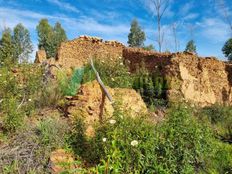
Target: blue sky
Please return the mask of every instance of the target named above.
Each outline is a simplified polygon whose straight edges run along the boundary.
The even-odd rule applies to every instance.
[[[146,44],[154,44],[158,50],[158,47],[156,41],[157,37],[155,16],[152,12],[152,7],[148,0],[0,0],[0,27],[1,31],[5,27],[9,27],[13,28],[17,23],[23,23],[30,31],[34,47],[34,54],[37,49],[37,41],[36,26],[41,18],[47,18],[53,26],[56,21],[61,22],[70,40],[82,35],[86,35],[99,36],[106,40],[117,40],[125,44],[127,43],[127,37],[129,32],[131,19],[137,18],[145,32],[147,37]],[[181,52],[185,48],[186,42],[192,38],[195,40],[199,55],[204,56],[215,56],[224,59],[221,49],[226,40],[230,37],[229,28],[223,17],[223,14],[221,10],[217,8],[217,3],[221,0],[171,0],[170,6],[163,17],[162,22],[164,33],[164,37],[163,50],[169,50],[174,51],[175,46],[173,34],[171,26],[175,23],[177,27],[177,37],[179,45],[179,49]],[[232,7],[232,0],[225,0],[228,8]]]

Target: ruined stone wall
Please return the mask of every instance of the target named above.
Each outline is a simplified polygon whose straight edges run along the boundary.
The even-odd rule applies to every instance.
[[[132,72],[135,71],[135,67],[143,62],[149,71],[152,72],[159,71],[161,75],[165,77],[169,81],[168,99],[174,101],[182,99],[199,104],[204,106],[216,103],[227,104],[232,105],[232,96],[231,92],[232,82],[232,65],[218,60],[214,58],[200,58],[195,55],[187,53],[179,53],[167,54],[152,52],[145,51],[138,49],[125,48],[123,52],[124,59],[130,62],[129,65]]]
[[[82,66],[88,62],[89,58],[100,58],[98,59],[109,61],[109,63],[117,59],[122,56],[122,52],[124,47],[124,45],[116,41],[104,41],[101,39],[96,37],[82,36],[78,38],[71,41],[63,42],[58,50],[58,53],[56,58],[57,64],[65,68],[77,67],[81,67]]]

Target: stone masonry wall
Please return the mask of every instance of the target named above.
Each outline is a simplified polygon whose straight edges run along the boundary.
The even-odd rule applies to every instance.
[[[167,79],[169,84],[169,89],[167,93],[167,99],[176,101],[181,99],[194,102],[203,106],[213,104],[215,103],[228,104],[232,105],[232,64],[220,61],[214,58],[202,58],[190,53],[159,53],[152,51],[147,51],[137,48],[128,48],[116,41],[104,41],[99,38],[86,36],[82,36],[76,39],[62,43],[58,51],[56,59],[53,63],[67,69],[80,67],[87,63],[90,58],[100,59],[112,63],[120,57],[124,57],[125,64],[128,64],[131,72],[135,72],[137,68],[143,64],[150,72],[157,73]],[[40,59],[44,59],[44,52],[38,52],[37,57],[38,64]]]
[[[231,91],[232,85],[232,65],[218,60],[214,58],[201,58],[189,53],[172,53],[162,54],[154,52],[144,51],[140,49],[126,48],[123,52],[123,56],[127,62],[129,60],[129,65],[132,72],[135,71],[135,67],[144,62],[145,65],[150,72],[158,71],[169,81],[168,99],[175,101],[181,99],[196,103],[202,106],[218,103],[223,104],[227,104],[232,105],[232,95]]]
[[[114,61],[120,57],[122,57],[122,53],[124,46],[124,45],[116,41],[103,41],[102,39],[95,37],[84,36],[80,36],[80,37],[71,41],[63,42],[58,50],[58,53],[56,59],[57,64],[58,64],[65,68],[77,67],[81,67],[82,66],[88,62],[89,58],[98,58],[102,60],[110,61]]]

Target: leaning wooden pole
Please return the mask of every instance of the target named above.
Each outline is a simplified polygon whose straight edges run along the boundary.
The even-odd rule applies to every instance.
[[[90,58],[90,63],[93,70],[96,76],[96,78],[100,86],[102,93],[102,100],[100,106],[100,108],[99,119],[101,123],[103,120],[104,107],[105,103],[105,97],[107,97],[112,104],[113,100],[112,97],[103,83],[101,79],[99,74],[94,66],[93,60],[91,59]]]
[[[96,76],[96,78],[99,84],[103,90],[105,94],[111,103],[112,101],[113,103],[113,101],[112,97],[103,83],[100,77],[98,72],[97,71],[94,66],[93,61],[94,60],[90,59],[90,63],[93,70]]]

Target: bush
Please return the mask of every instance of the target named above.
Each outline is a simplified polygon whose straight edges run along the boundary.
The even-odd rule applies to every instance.
[[[17,103],[15,98],[11,97],[13,98],[8,99],[8,101],[3,103],[5,104],[4,108],[4,117],[3,124],[6,131],[10,132],[14,132],[18,129],[23,125],[24,117],[25,116],[23,112],[18,108],[18,103]]]
[[[85,137],[84,132],[85,126],[79,120],[74,133],[75,137],[75,141],[73,144],[75,145],[75,149],[79,149],[80,150],[75,152],[83,158],[83,159],[93,165],[101,164],[95,169],[99,172],[107,171],[115,173],[120,172],[118,173],[141,171],[145,170],[152,162],[152,155],[151,150],[153,145],[154,137],[154,125],[151,124],[144,120],[144,118],[132,118],[128,116],[121,112],[118,106],[117,107],[113,118],[109,120],[105,120],[105,122],[98,125],[96,127],[95,137],[91,138]],[[133,142],[138,143],[138,145],[132,145]],[[102,161],[104,163],[99,163]]]
[[[136,74],[132,75],[134,76],[133,88],[140,93],[141,96],[148,107],[151,107],[156,106],[154,107],[162,106],[166,106],[167,104],[166,91],[168,88],[167,82],[164,77],[163,77],[158,73],[149,73],[144,64],[143,65],[142,63],[141,68],[138,68]]]
[[[216,133],[216,135],[220,138],[225,141],[232,142],[232,107],[226,106],[221,106],[216,104],[216,105],[211,106],[203,108],[200,112],[200,115],[201,119],[205,119],[204,118],[208,119],[211,124],[211,126]]]
[[[6,130],[11,132],[16,131],[16,129],[23,125],[24,116],[28,116],[32,114],[35,108],[33,98],[34,94],[36,93],[40,86],[42,78],[42,72],[40,68],[32,71],[34,65],[25,64],[20,65],[12,65],[4,66],[0,68],[0,97],[1,101],[0,110],[4,115],[3,126]]]
[[[26,125],[26,128],[19,132],[15,133],[15,136],[10,139],[9,143],[5,143],[2,147],[0,151],[0,173],[50,173],[49,158],[52,151],[58,148],[66,148],[67,146],[66,140],[69,135],[69,127],[65,121],[56,118],[47,118],[38,122],[38,125],[34,125],[30,123]],[[50,117],[53,115],[48,115]]]
[[[121,59],[117,60],[119,61],[109,63],[109,62],[102,61],[99,59],[98,59],[94,61],[94,65],[100,76],[104,84],[112,88],[131,88],[133,83],[133,79],[129,72],[128,73],[128,68],[123,64],[123,60]],[[83,78],[83,83],[96,79],[95,75],[90,65],[87,65],[85,69],[84,80]]]
[[[212,137],[210,131],[204,125],[197,122],[191,113],[191,111],[182,106],[175,106],[169,110],[168,115],[168,119],[156,127],[156,137],[157,146],[155,147],[155,151],[157,158],[157,165],[155,169],[157,173],[194,173],[204,168],[204,162],[207,158],[207,154],[210,152],[211,148]]]
[[[211,158],[207,159],[206,158],[206,162],[205,173],[210,173],[215,174],[220,173],[227,174],[232,173],[232,146],[229,144],[224,143],[217,141],[216,140],[213,144],[214,148],[211,153]]]
[[[212,136],[210,131],[202,125],[198,123],[189,110],[181,106],[170,109],[167,120],[156,126],[148,122],[146,117],[132,118],[121,112],[120,107],[116,103],[113,118],[104,122],[96,127],[95,137],[91,138],[87,138],[83,136],[84,132],[84,126],[77,126],[83,128],[75,133],[76,137],[74,138],[80,143],[75,143],[75,148],[81,150],[82,153],[76,153],[79,155],[86,161],[94,165],[97,165],[94,170],[100,173],[106,172],[119,173],[194,173],[198,171],[202,171],[206,166],[205,162],[211,149]]]

